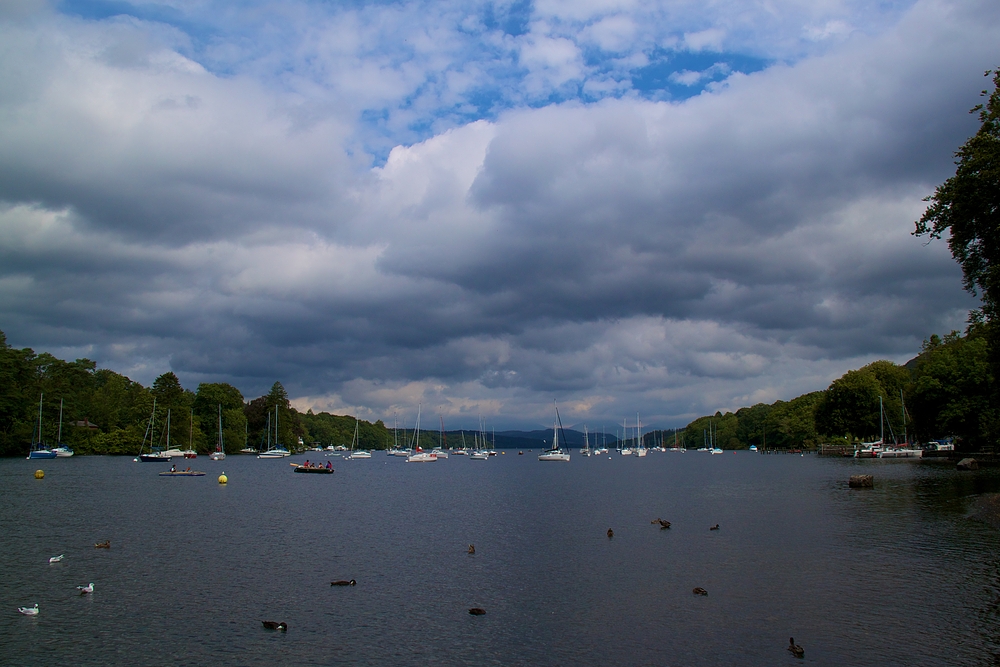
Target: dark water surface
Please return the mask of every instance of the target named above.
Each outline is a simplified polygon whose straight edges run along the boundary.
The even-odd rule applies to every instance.
[[[125,457],[80,457],[52,461],[0,460],[0,665],[569,665],[995,665],[1000,659],[1000,533],[967,517],[976,494],[1000,491],[1000,476],[992,470],[961,474],[946,464],[864,461],[750,454],[652,453],[644,459],[573,456],[570,464],[537,462],[536,454],[509,452],[485,462],[457,457],[431,464],[412,464],[377,452],[370,461],[334,460],[334,476],[293,474],[287,461],[234,456],[218,464],[202,457],[190,463],[209,474],[199,478],[159,478],[163,465],[135,463]],[[846,479],[859,471],[875,474],[875,490],[849,490]],[[803,662],[784,650],[790,634],[806,649]],[[262,629],[261,618],[287,622],[287,634]],[[42,612],[32,619],[15,611],[37,602]],[[94,595],[78,596],[75,586],[95,582]],[[354,578],[357,587],[330,587],[330,580]],[[674,523],[669,531],[649,524],[659,516]],[[109,539],[111,550],[93,549],[93,543]],[[47,558],[62,553],[66,561],[49,566]],[[692,596],[695,585],[708,589],[708,597]],[[486,616],[470,616],[469,607],[484,607]],[[226,487],[215,480],[223,469],[230,479]]]

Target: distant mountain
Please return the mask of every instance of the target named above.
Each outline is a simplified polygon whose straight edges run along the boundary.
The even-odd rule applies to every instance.
[[[543,430],[523,431],[505,431],[497,433],[498,443],[501,435],[505,437],[533,443],[525,446],[532,447],[539,447],[550,444],[552,439],[552,428]],[[565,444],[572,447],[579,447],[583,445],[584,439],[584,432],[564,428],[561,437],[565,437]],[[607,434],[607,440],[609,444],[616,442],[614,434]],[[595,445],[594,433],[590,433],[590,445]]]

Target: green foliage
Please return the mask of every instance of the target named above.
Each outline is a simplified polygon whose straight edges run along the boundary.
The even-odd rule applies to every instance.
[[[689,424],[682,433],[683,445],[689,449],[703,446],[710,428],[715,432],[715,444],[725,449],[745,449],[753,445],[775,449],[814,448],[821,442],[815,426],[815,412],[825,392],[820,391],[802,395],[788,402],[778,401],[771,405],[761,404],[741,409],[734,413],[717,413],[713,416],[700,417]]]
[[[859,437],[865,439],[878,438],[883,427],[880,419],[884,416],[893,433],[902,436],[903,427],[902,406],[902,393],[911,381],[908,369],[889,361],[879,360],[860,369],[850,371],[832,383],[819,403],[816,413],[816,425],[819,432],[831,436]],[[884,437],[889,438],[890,431],[887,427]]]
[[[219,437],[219,421],[221,408],[223,450],[230,453],[238,451],[248,444],[247,418],[243,396],[238,389],[227,383],[200,383],[197,389],[193,405],[195,423],[198,434],[195,439],[197,452],[202,453],[214,451]]]
[[[908,406],[914,417],[914,428],[918,437],[924,440],[952,435],[958,438],[964,449],[975,449],[990,444],[986,437],[988,424],[994,419],[996,410],[989,399],[989,388],[992,383],[991,367],[988,362],[987,339],[974,327],[965,338],[957,332],[952,332],[942,340],[936,336],[925,342],[922,353],[916,360],[913,384],[907,393]]]
[[[970,292],[981,296],[982,308],[971,315],[970,321],[985,338],[987,355],[991,370],[987,391],[991,405],[1000,405],[1000,389],[996,381],[1000,376],[1000,257],[1000,70],[985,72],[987,78],[992,74],[993,91],[983,90],[981,94],[987,101],[971,109],[971,113],[977,113],[981,124],[976,134],[968,139],[955,154],[956,159],[956,174],[937,187],[934,194],[925,200],[931,203],[915,226],[914,235],[938,239],[949,232],[948,244],[953,257],[962,266],[964,287]],[[995,447],[1000,437],[1000,423],[995,412],[980,412],[976,420],[980,434],[967,438]]]

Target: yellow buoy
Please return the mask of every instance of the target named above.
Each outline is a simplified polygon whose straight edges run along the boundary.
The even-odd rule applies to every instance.
[[[219,484],[226,485],[228,481],[227,475],[226,477],[225,473],[224,473],[219,476],[218,480]]]
[[[37,479],[43,479],[44,477],[44,471],[40,469],[39,469],[34,472],[34,477]]]

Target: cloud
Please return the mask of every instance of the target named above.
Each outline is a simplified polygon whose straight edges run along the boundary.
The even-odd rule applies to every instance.
[[[520,14],[522,30],[465,5],[368,5],[337,11],[293,4],[274,29],[294,36],[277,45],[218,29],[210,39],[146,17],[92,20],[44,11],[0,26],[0,180],[0,319],[11,343],[93,358],[144,382],[171,368],[186,382],[231,381],[252,397],[281,379],[300,405],[388,419],[422,404],[454,426],[473,426],[484,413],[502,427],[547,423],[552,399],[566,405],[565,420],[613,420],[638,408],[651,423],[678,424],[695,415],[819,389],[849,368],[883,356],[904,362],[928,334],[960,326],[973,300],[960,290],[960,274],[942,242],[927,246],[909,234],[929,192],[952,171],[951,153],[976,127],[966,110],[977,101],[1000,21],[991,3],[920,2],[888,17],[880,30],[833,35],[815,52],[749,74],[710,63],[675,71],[674,80],[692,87],[691,97],[659,102],[636,93],[623,75],[663,38],[682,35],[691,50],[755,43],[754,53],[790,53],[807,40],[805,25],[855,25],[865,11],[848,4],[781,5],[774,23],[755,10],[735,23],[688,5],[658,14],[635,4],[540,3]]]

